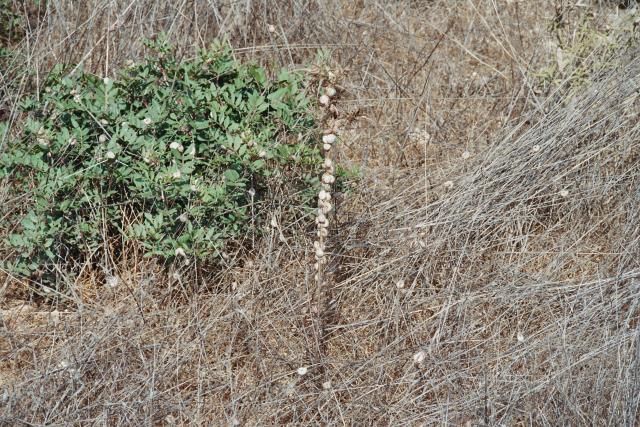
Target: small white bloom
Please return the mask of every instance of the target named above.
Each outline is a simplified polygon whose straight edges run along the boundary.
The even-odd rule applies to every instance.
[[[405,283],[404,279],[401,279],[396,282],[396,286],[399,290],[400,289],[404,288],[405,284]]]
[[[570,192],[566,189],[564,189],[559,192],[559,195],[564,198],[568,197],[569,193]]]
[[[107,85],[111,83],[113,81],[110,78],[106,77],[104,77],[103,80],[104,84]]]
[[[38,138],[37,140],[38,144],[44,148],[45,148],[49,147],[49,143],[46,139],[42,138]]]
[[[425,360],[426,356],[426,354],[425,352],[421,350],[414,354],[413,359],[415,363],[421,363]]]
[[[328,229],[325,227],[320,227],[317,232],[318,237],[327,237],[328,235]]]
[[[186,223],[188,221],[188,217],[186,213],[182,213],[178,218],[179,221],[183,223]]]
[[[107,151],[106,156],[105,154],[106,158],[110,159],[114,159],[116,157],[115,153],[111,151]]]
[[[191,184],[190,186],[190,190],[194,192],[198,191],[198,189],[196,185],[195,184]]]
[[[81,96],[77,94],[73,96],[73,98],[76,103],[80,103],[81,101]]]
[[[45,90],[46,93],[50,93],[51,92],[51,88],[50,87],[46,87]]]
[[[319,247],[320,248],[316,248],[316,257],[318,258],[322,258],[324,255],[325,254],[323,249]]]
[[[333,87],[330,86],[325,89],[326,96],[332,97],[336,95],[336,89]]]
[[[335,178],[333,175],[325,173],[325,174],[322,175],[322,182],[326,184],[332,184],[335,182]]]
[[[328,169],[333,167],[333,163],[331,159],[329,158],[325,158],[323,165],[324,167]]]
[[[186,257],[186,254],[183,248],[179,247],[175,249],[175,256],[179,256]]]
[[[54,325],[58,325],[60,322],[60,312],[57,310],[53,310],[53,311],[49,313],[50,317],[51,320]]]
[[[266,155],[267,154],[265,150],[261,150],[258,155],[259,155],[260,158],[264,158]]]
[[[444,183],[444,187],[447,189],[451,189],[455,186],[454,185],[453,181],[449,180]]]
[[[119,284],[119,278],[116,276],[112,275],[108,275],[106,278],[106,285],[111,288],[116,288]]]
[[[180,145],[179,143],[174,141],[170,143],[169,148],[173,150],[177,150]]]
[[[180,179],[182,175],[181,176],[181,172],[179,169],[174,172],[173,171],[172,177],[175,179]]]
[[[252,198],[254,197],[256,193],[255,190],[256,189],[250,188],[248,191],[249,196]]]
[[[321,190],[318,195],[319,200],[330,200],[331,196],[330,193],[327,192],[323,190]]]
[[[331,144],[323,144],[323,149],[326,151],[330,151],[331,147]]]
[[[77,90],[76,89],[72,89],[70,92],[70,95],[75,95],[77,94]]]
[[[533,152],[539,152],[541,149],[540,145],[537,144],[533,146],[532,149]]]
[[[321,105],[326,106],[328,106],[330,102],[330,98],[326,95],[323,95],[319,97],[319,101]]]
[[[275,216],[272,216],[270,223],[271,227],[275,228],[279,227],[278,226],[277,220]]]
[[[74,145],[78,142],[77,141],[75,138],[70,138],[68,141],[69,144],[73,146]]]
[[[461,154],[462,159],[466,160],[470,158],[471,157],[471,153],[470,152],[465,150],[462,154],[462,156]]]
[[[327,222],[327,219],[324,213],[321,212],[317,215],[316,219],[316,223],[319,224],[323,224]]]
[[[301,367],[297,369],[297,374],[301,376],[303,376],[307,374],[308,370],[308,368],[306,367]]]
[[[178,151],[182,153],[184,150],[184,149],[183,145],[180,144],[177,148]]]
[[[332,385],[330,381],[327,381],[322,383],[322,387],[324,390],[328,390],[332,388]]]
[[[524,334],[523,336],[522,332],[518,331],[517,334],[517,338],[518,342],[523,343],[524,343],[525,339]]]
[[[108,139],[107,135],[103,134],[101,134],[98,139],[100,143],[105,143]]]
[[[103,125],[108,125],[109,122],[105,119],[101,119],[100,122]]]
[[[148,117],[146,117],[143,121],[144,124],[146,125],[150,125],[152,123],[152,119]]]
[[[276,28],[275,26],[271,24],[272,25],[268,25],[268,30],[270,33],[274,33],[276,32]]]
[[[323,143],[328,144],[333,144],[336,140],[336,135],[332,133],[324,135],[323,135],[322,139]]]

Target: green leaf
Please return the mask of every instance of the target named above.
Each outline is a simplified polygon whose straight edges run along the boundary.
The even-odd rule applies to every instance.
[[[240,176],[237,171],[236,171],[232,169],[229,169],[224,172],[224,176],[226,180],[227,183],[233,183],[237,181],[240,177]]]

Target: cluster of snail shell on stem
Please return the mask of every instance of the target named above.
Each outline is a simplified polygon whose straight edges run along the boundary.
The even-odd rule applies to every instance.
[[[322,187],[318,194],[318,207],[316,219],[317,229],[317,238],[314,242],[315,255],[316,263],[314,264],[315,272],[315,278],[317,282],[321,282],[321,270],[323,265],[326,264],[325,249],[325,240],[328,235],[329,225],[328,216],[332,208],[331,199],[331,186],[335,182],[334,167],[333,162],[329,156],[330,150],[337,139],[335,126],[330,126],[328,129],[324,130],[322,138],[323,158],[323,168],[324,172],[321,179]],[[325,108],[335,115],[336,113],[335,107],[331,102],[337,93],[335,88],[328,86],[319,98],[319,103]]]

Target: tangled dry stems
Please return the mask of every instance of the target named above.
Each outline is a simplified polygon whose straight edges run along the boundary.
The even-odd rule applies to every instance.
[[[363,186],[336,206],[336,220],[326,246],[327,307],[321,314],[326,334],[317,336],[310,307],[314,292],[312,243],[315,236],[294,224],[275,223],[272,234],[257,242],[252,256],[197,283],[179,274],[167,276],[135,257],[119,268],[117,284],[105,288],[98,277],[79,284],[75,301],[54,308],[38,301],[18,305],[5,284],[0,340],[0,424],[41,424],[176,425],[184,424],[277,425],[283,424],[482,425],[637,424],[640,399],[640,345],[638,324],[640,289],[638,99],[640,61],[627,59],[575,98],[545,103],[527,76],[543,55],[539,42],[549,2],[516,10],[518,1],[496,13],[495,1],[471,2],[452,12],[445,2],[382,4],[358,2],[234,2],[218,7],[111,1],[88,3],[84,11],[62,1],[34,33],[28,58],[44,70],[51,61],[87,59],[87,66],[107,73],[121,61],[141,55],[137,37],[163,27],[186,48],[219,33],[230,34],[240,53],[285,64],[298,62],[309,48],[332,46],[343,80],[344,146],[335,146],[343,161],[363,167]]]

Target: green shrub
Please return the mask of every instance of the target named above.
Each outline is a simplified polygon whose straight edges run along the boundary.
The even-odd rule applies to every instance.
[[[637,12],[622,13],[617,17],[610,16],[597,18],[587,9],[574,16],[568,13],[564,16],[557,17],[550,29],[555,41],[548,46],[552,51],[549,64],[533,74],[537,79],[537,86],[548,93],[554,92],[556,98],[568,101],[571,95],[581,92],[585,86],[597,79],[599,75],[604,75],[621,66],[619,58],[622,58],[621,51],[627,51],[634,56],[640,39],[640,34],[637,30],[639,16]]]
[[[257,233],[267,217],[267,206],[282,203],[285,196],[293,214],[300,214],[313,199],[321,157],[315,143],[317,136],[303,77],[283,70],[271,81],[262,67],[235,61],[229,48],[220,42],[188,61],[177,61],[169,45],[162,41],[151,44],[153,54],[140,65],[131,65],[112,80],[58,66],[49,77],[41,94],[22,103],[27,115],[20,138],[11,141],[0,159],[0,177],[6,177],[13,195],[24,202],[4,215],[8,224],[17,224],[7,242],[16,255],[5,267],[14,273],[50,281],[56,279],[56,266],[77,271],[84,263],[97,261],[109,251],[109,256],[126,242],[141,244],[146,254],[168,262],[182,256],[199,260],[215,260],[228,245],[237,244],[250,229]]]

